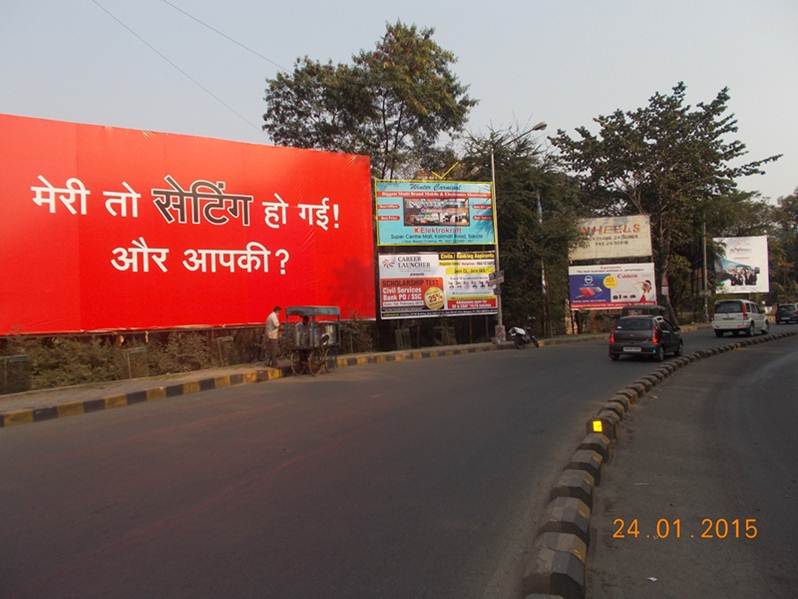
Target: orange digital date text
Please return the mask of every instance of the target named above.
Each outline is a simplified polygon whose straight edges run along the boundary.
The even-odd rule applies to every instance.
[[[616,539],[680,539],[684,538],[709,540],[740,539],[754,540],[759,534],[756,518],[702,518],[700,524],[694,531],[685,529],[680,518],[658,518],[651,530],[641,526],[639,518],[627,519],[617,518],[612,521],[613,531],[611,538]]]

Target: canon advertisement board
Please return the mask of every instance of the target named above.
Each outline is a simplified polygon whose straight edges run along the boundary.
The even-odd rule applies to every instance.
[[[3,217],[0,221],[0,270],[4,281],[0,293],[0,334],[70,332],[260,323],[274,305],[313,304],[340,306],[345,317],[375,318],[370,170],[368,157],[234,142],[195,137],[0,115],[0,155]]]
[[[494,228],[491,183],[437,181],[397,181],[377,180],[375,184],[378,242],[380,246],[443,245],[492,245],[494,241]]]
[[[489,277],[495,270],[495,253],[491,252],[447,252],[403,254],[379,254],[380,299],[381,317],[387,319],[487,314],[495,314],[497,310],[497,299]]]
[[[632,257],[652,256],[652,251],[649,216],[645,215],[579,219],[578,226],[580,237],[579,245],[573,248],[569,253],[569,260],[578,261]]]
[[[628,305],[644,303],[656,304],[657,300],[653,263],[639,263],[635,264],[623,264],[576,266],[569,267],[569,283],[571,310],[597,310],[620,309]]]
[[[730,294],[739,293],[769,293],[769,280],[767,236],[753,236],[749,237],[734,237],[714,238],[713,240],[720,248],[715,263],[717,292]]]

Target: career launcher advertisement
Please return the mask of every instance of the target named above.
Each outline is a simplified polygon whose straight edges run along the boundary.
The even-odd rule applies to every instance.
[[[496,314],[497,300],[489,277],[495,271],[494,252],[432,252],[411,254],[379,254],[380,296],[381,317],[386,319],[487,314]]]
[[[394,181],[376,180],[375,185],[378,242],[379,246],[444,245],[492,245],[494,241],[494,228],[491,183],[436,181]]]

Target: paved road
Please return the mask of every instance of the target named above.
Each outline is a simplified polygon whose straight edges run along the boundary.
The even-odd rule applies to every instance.
[[[609,362],[603,342],[521,351],[508,351],[345,369],[325,377],[283,380],[216,391],[0,431],[0,595],[7,597],[348,597],[458,597],[512,596],[517,590],[526,542],[547,490],[582,435],[583,422],[610,393],[652,367],[645,361]],[[708,331],[688,335],[688,350],[719,343]]]
[[[591,548],[588,596],[594,599],[701,597],[789,599],[798,596],[798,570],[795,565],[798,529],[798,339],[792,338],[735,351],[691,366],[652,392],[656,399],[644,400],[632,414],[617,445],[616,458],[605,473],[593,519],[597,540]],[[614,519],[639,520],[639,538],[612,539]],[[739,518],[739,536],[746,537],[745,519],[756,519],[757,537],[739,539],[733,521]],[[656,539],[656,521],[661,518],[671,522],[669,540]],[[673,519],[681,519],[681,539],[676,539]],[[730,522],[728,536],[724,539],[726,527],[718,518]],[[714,538],[700,538],[707,528]]]

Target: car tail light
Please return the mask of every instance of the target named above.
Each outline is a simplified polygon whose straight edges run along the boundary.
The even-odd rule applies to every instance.
[[[652,343],[656,345],[657,344],[659,343],[660,339],[660,332],[656,326],[655,326],[653,327],[652,328]]]
[[[747,312],[745,304],[743,304],[741,305],[742,313],[742,318],[744,321],[747,317]]]
[[[614,344],[615,342],[614,332],[611,332],[609,339],[609,344]]]

